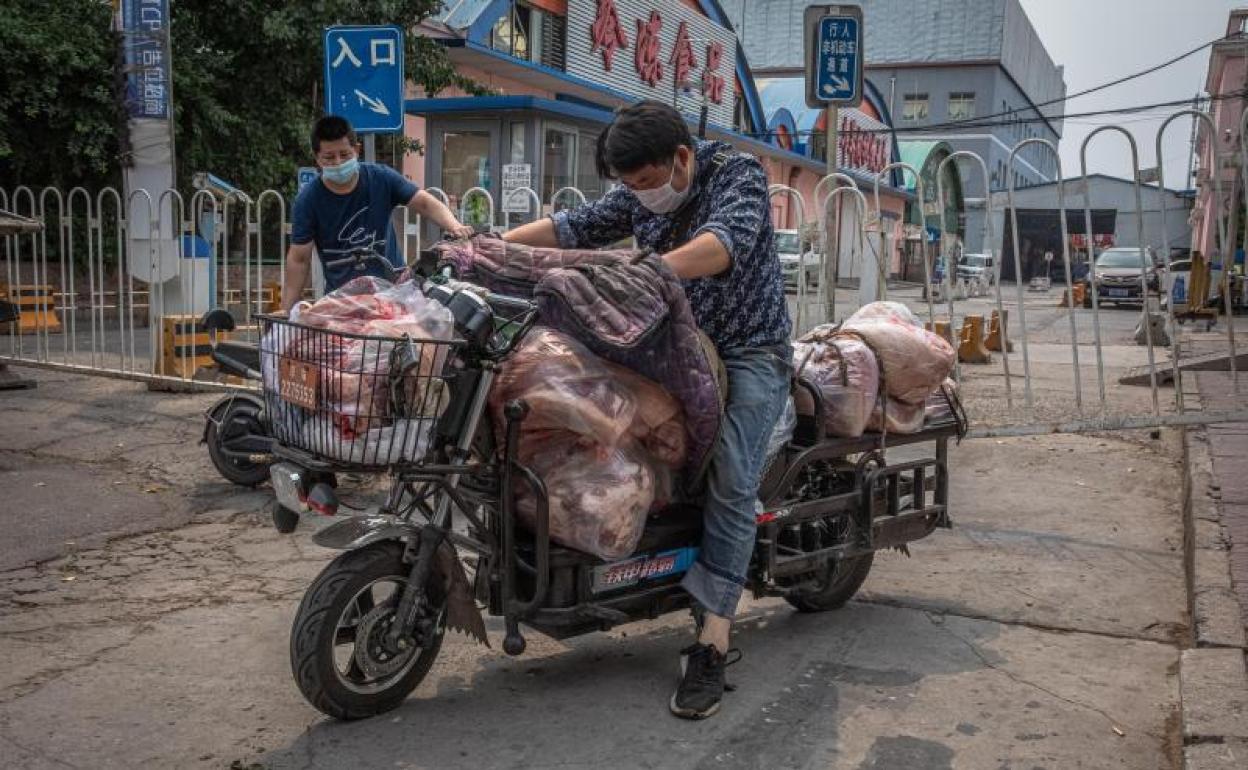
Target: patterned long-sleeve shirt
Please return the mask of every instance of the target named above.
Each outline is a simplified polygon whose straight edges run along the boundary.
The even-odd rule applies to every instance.
[[[693,182],[694,188],[686,205],[696,207],[689,228],[689,240],[704,233],[713,233],[728,251],[732,266],[720,275],[683,281],[697,323],[721,352],[741,347],[771,346],[787,341],[791,330],[780,265],[774,243],[766,174],[756,157],[732,151],[730,144],[698,140],[696,150],[697,173]],[[629,189],[619,185],[599,200],[571,210],[560,211],[552,215],[561,248],[600,248],[633,235],[639,247],[663,253],[682,245],[681,234],[672,232],[682,224],[681,213],[656,214],[646,209]],[[718,153],[722,162],[714,162]]]

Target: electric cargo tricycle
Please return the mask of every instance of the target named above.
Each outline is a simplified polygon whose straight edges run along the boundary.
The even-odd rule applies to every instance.
[[[279,316],[262,316],[261,358],[275,362],[263,374],[263,409],[273,462],[269,468],[282,520],[310,520],[319,526],[314,542],[340,552],[310,585],[297,612],[289,641],[296,684],[310,703],[332,717],[354,720],[396,708],[431,670],[449,626],[487,643],[481,609],[504,620],[503,651],[512,656],[525,652],[527,630],[562,639],[692,608],[680,578],[697,558],[702,522],[697,501],[676,504],[649,516],[636,553],[611,563],[551,542],[546,489],[540,476],[517,460],[518,437],[529,408],[522,400],[504,404],[501,425],[493,425],[487,398],[499,368],[539,318],[534,304],[454,281],[426,284],[427,293],[449,307],[457,328],[453,342],[362,338],[357,342],[375,351],[392,421],[388,446],[354,444],[321,418],[313,394],[341,375],[329,365],[309,365],[319,349],[353,335],[299,326]],[[770,461],[759,491],[756,543],[747,584],[755,597],[778,596],[804,613],[841,607],[862,586],[878,549],[899,548],[950,525],[948,448],[965,430],[965,414],[950,393],[948,415],[915,434],[837,438],[822,434],[824,406],[815,387],[798,377],[793,386],[808,393],[815,413],[799,417],[793,437]],[[383,501],[366,510],[348,510],[338,499],[333,480],[343,472],[386,474],[388,482]],[[519,526],[514,502],[520,491],[537,502],[533,527]],[[906,462],[886,462],[886,446],[910,445]],[[399,436],[400,423],[419,434]],[[301,361],[283,359],[294,346]]]

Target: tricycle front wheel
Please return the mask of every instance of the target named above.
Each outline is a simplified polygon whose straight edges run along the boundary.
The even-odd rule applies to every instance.
[[[290,643],[291,664],[297,685],[310,704],[331,717],[347,720],[371,717],[397,708],[427,675],[439,652],[445,630],[445,600],[437,574],[431,575],[427,595],[421,603],[428,622],[417,624],[427,630],[396,650],[386,640],[402,593],[407,587],[409,568],[402,560],[403,544],[388,540],[340,555],[324,569],[305,594],[293,625]]]

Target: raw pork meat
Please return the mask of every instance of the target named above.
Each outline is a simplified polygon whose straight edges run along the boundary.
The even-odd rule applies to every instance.
[[[815,328],[794,345],[794,368],[801,368],[800,376],[818,389],[825,408],[824,429],[828,435],[851,438],[863,434],[877,401],[880,383],[877,360],[869,347],[858,338],[838,336],[832,326],[823,326]],[[814,414],[808,392],[799,388],[797,395],[798,413]]]
[[[935,334],[926,330],[912,313],[888,306],[898,303],[871,303],[858,311],[842,325],[841,334],[858,336],[868,344],[880,360],[885,375],[883,384],[889,396],[906,404],[921,405],[952,371],[956,352],[947,341]]]
[[[553,541],[607,560],[623,558],[633,553],[642,535],[646,517],[655,502],[656,474],[634,449],[628,447],[604,448],[572,433],[549,434],[522,453],[520,460],[541,477],[547,489],[550,533]],[[536,502],[522,483],[516,502],[517,519],[531,529],[535,524]]]

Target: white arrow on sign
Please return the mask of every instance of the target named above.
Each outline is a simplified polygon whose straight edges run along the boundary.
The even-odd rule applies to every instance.
[[[390,112],[387,106],[382,100],[372,98],[358,89],[353,90],[359,99],[361,106],[367,105],[370,110],[379,114],[388,116]]]
[[[833,74],[832,79],[832,83],[837,91],[846,91],[851,89],[849,81]]]

